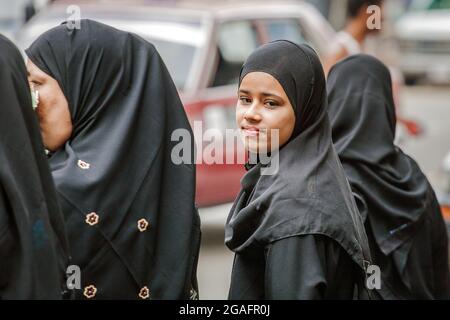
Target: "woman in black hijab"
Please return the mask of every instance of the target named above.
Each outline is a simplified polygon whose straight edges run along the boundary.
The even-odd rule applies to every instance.
[[[449,299],[448,241],[445,226],[434,191],[415,161],[401,151],[394,143],[396,118],[389,71],[379,60],[366,55],[359,55],[348,58],[337,64],[331,71],[328,79],[329,101],[329,113],[333,129],[333,139],[354,193],[359,210],[364,218],[373,260],[381,268],[382,280],[380,293],[384,299]]]
[[[199,216],[194,204],[195,192],[195,169],[192,154],[187,163],[175,164],[177,159],[171,159],[172,150],[177,142],[170,139],[174,129],[182,129],[193,137],[189,123],[173,82],[161,58],[153,45],[139,37],[90,20],[81,20],[79,29],[63,24],[42,34],[26,51],[29,58],[30,81],[40,94],[39,114],[42,134],[52,152],[49,161],[66,220],[73,263],[81,267],[82,289],[77,291],[77,298],[120,299],[185,299],[196,296],[196,268],[200,241]],[[60,117],[53,114],[55,108]],[[68,122],[64,110],[69,113]],[[193,140],[189,144],[193,151]]]
[[[11,42],[0,34],[0,94],[1,98],[0,111],[0,299],[61,299],[65,285],[65,274],[68,264],[67,243],[63,220],[39,131],[37,120],[32,108],[31,97],[27,81],[26,70],[21,54]]]
[[[365,288],[366,268],[370,263],[369,250],[363,225],[352,196],[351,191],[331,141],[331,131],[326,110],[327,102],[324,73],[318,57],[310,47],[285,41],[275,41],[259,48],[250,55],[241,70],[236,118],[251,158],[263,158],[258,151],[267,148],[271,153],[271,166],[279,159],[278,170],[275,174],[266,174],[267,164],[260,161],[255,164],[247,163],[248,171],[241,181],[242,188],[231,210],[226,227],[226,244],[235,254],[229,299],[340,299],[369,298],[370,292]],[[268,141],[272,140],[272,130],[279,130],[279,151]]]

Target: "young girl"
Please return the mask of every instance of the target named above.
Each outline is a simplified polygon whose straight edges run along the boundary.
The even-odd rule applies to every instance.
[[[269,150],[272,160],[279,158],[278,170],[273,174],[261,174],[266,163],[247,164],[248,173],[241,180],[242,188],[229,215],[226,228],[226,244],[235,254],[229,299],[341,299],[368,298],[370,293],[365,286],[365,270],[370,260],[366,235],[349,186],[331,140],[331,130],[327,113],[327,99],[323,69],[317,55],[310,47],[285,41],[276,41],[259,48],[251,54],[242,67],[239,86],[239,98],[236,111],[236,120],[251,158],[264,159],[261,150]],[[273,132],[278,132],[280,149],[271,143]]]

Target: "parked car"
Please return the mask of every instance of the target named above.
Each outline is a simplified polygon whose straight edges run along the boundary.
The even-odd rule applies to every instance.
[[[418,79],[425,78],[434,82],[445,83],[450,82],[450,1],[446,0],[413,0],[409,11],[400,18],[395,25],[395,36],[399,43],[401,56],[400,67],[404,75],[407,83],[414,84]]]
[[[189,118],[194,128],[194,121],[202,121],[203,131],[214,128],[222,131],[235,128],[234,110],[236,102],[237,83],[241,66],[248,55],[261,44],[278,39],[287,39],[299,43],[308,43],[315,48],[320,56],[328,54],[328,42],[334,35],[334,30],[314,7],[306,3],[294,2],[266,1],[262,2],[248,1],[233,2],[228,4],[216,4],[205,1],[196,3],[184,1],[157,2],[151,5],[142,2],[133,4],[127,3],[100,1],[58,1],[41,11],[26,24],[19,34],[16,42],[23,50],[42,33],[66,20],[71,14],[66,12],[69,5],[79,5],[81,18],[91,18],[123,30],[135,32],[154,44],[165,62],[179,90]],[[243,164],[212,164],[200,163],[197,167],[197,205],[206,206],[233,201],[240,188],[240,179],[244,172]],[[236,148],[224,148],[223,157],[236,152]],[[196,140],[202,144],[201,136],[197,133]],[[205,146],[211,142],[202,142]]]

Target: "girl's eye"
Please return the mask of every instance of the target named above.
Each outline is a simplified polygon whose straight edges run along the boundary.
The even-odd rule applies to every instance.
[[[40,85],[41,85],[41,83],[34,81],[30,81],[31,86],[34,88]]]
[[[241,97],[239,98],[242,103],[245,104],[250,104],[251,102],[251,100],[249,98],[245,97]]]
[[[269,109],[273,109],[277,107],[278,106],[280,105],[275,101],[270,100],[265,102],[266,107],[271,108]]]

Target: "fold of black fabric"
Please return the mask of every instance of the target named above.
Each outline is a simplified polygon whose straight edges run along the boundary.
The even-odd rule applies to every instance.
[[[32,108],[31,97],[27,79],[27,73],[23,59],[19,51],[11,41],[0,35],[0,204],[0,299],[62,299],[65,288],[65,275],[69,260],[66,234],[57,196],[43,146],[36,116]]]

